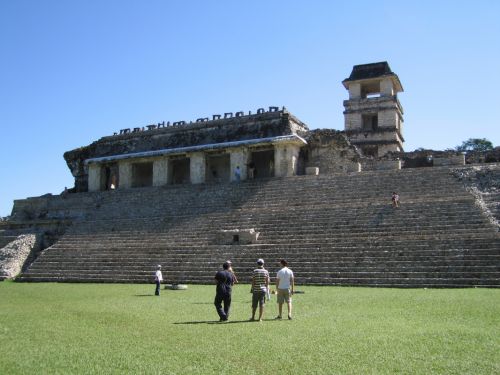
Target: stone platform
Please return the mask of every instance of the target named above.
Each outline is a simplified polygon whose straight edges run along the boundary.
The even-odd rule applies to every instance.
[[[465,188],[463,179],[457,178],[457,168],[440,167],[416,169],[263,179],[239,183],[187,185],[140,188],[36,198],[16,201],[13,219],[26,224],[43,214],[46,218],[72,224],[55,244],[44,250],[25,272],[18,277],[18,281],[101,282],[151,283],[156,264],[162,264],[165,282],[171,284],[212,283],[215,272],[226,259],[231,259],[240,282],[248,282],[257,258],[264,258],[272,276],[279,269],[278,260],[285,257],[295,273],[297,284],[318,285],[345,285],[403,287],[500,287],[500,238],[498,227],[485,213],[486,207],[477,204],[478,198]],[[261,233],[255,243],[221,243],[218,232],[236,228],[252,228]],[[391,191],[397,191],[401,198],[401,208],[393,209],[390,203]],[[500,177],[500,165],[492,165],[489,173]],[[490,201],[490,208],[498,207],[498,196]]]

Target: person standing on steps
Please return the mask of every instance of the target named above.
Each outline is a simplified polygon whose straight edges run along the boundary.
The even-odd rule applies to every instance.
[[[278,271],[276,280],[277,300],[279,312],[278,316],[275,318],[279,320],[282,319],[282,313],[283,303],[286,302],[288,309],[288,319],[291,320],[292,318],[292,296],[294,293],[294,275],[291,269],[288,268],[288,264],[286,260],[282,259],[280,263],[282,267],[280,271]]]
[[[269,285],[270,279],[268,271],[264,267],[264,259],[257,259],[257,268],[253,271],[252,278],[251,292],[252,294],[252,316],[249,321],[255,321],[255,317],[257,306],[259,306],[259,314],[258,321],[262,321],[264,310],[266,295],[269,289]]]
[[[256,167],[255,169],[255,164],[252,160],[248,165],[248,176],[250,180],[253,180],[255,177]]]
[[[216,294],[214,302],[215,307],[220,319],[219,321],[223,322],[228,320],[230,311],[232,287],[235,282],[235,277],[233,273],[229,270],[232,264],[230,260],[223,263],[223,269],[218,271],[215,276],[215,280],[217,284],[216,289]],[[222,308],[222,302],[225,305]]]
[[[240,182],[241,178],[241,171],[239,166],[237,166],[235,170],[235,180],[236,182]]]
[[[156,283],[155,295],[158,296],[160,295],[160,291],[161,283],[163,280],[161,269],[161,265],[159,265],[157,266],[157,270],[155,273],[155,285]]]
[[[400,203],[399,202],[400,198],[398,193],[393,191],[391,199],[393,208],[397,208],[400,207]]]

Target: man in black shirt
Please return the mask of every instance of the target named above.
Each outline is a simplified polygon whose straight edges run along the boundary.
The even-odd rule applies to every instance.
[[[223,265],[223,270],[220,270],[216,273],[215,278],[217,284],[216,289],[216,294],[214,302],[216,309],[221,321],[227,321],[229,316],[231,301],[231,297],[232,287],[235,281],[233,273],[230,272],[229,269],[231,265],[231,261],[227,260]],[[222,301],[224,304],[224,308],[222,308]]]

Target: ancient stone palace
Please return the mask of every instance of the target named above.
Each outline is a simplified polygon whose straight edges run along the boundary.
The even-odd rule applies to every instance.
[[[198,119],[194,122],[177,121],[121,130],[112,136],[104,137],[88,146],[65,153],[65,158],[75,178],[75,191],[88,191],[177,184],[233,181],[237,178],[244,180],[248,178],[286,177],[310,173],[361,170],[363,156],[383,156],[391,151],[398,152],[403,150],[403,111],[396,94],[403,90],[398,77],[391,70],[387,62],[355,66],[350,76],[342,82],[349,93],[349,100],[345,100],[345,132],[310,131],[307,125],[283,108],[273,107],[258,109],[254,112],[228,112]],[[389,163],[391,168],[400,168],[398,163]]]
[[[286,258],[295,271],[297,284],[432,287],[500,286],[500,166],[497,153],[481,154],[428,150],[404,152],[403,109],[397,95],[403,91],[402,83],[386,61],[354,66],[349,76],[341,82],[346,90],[344,130],[312,129],[284,107],[273,106],[249,111],[224,112],[190,121],[165,122],[123,129],[83,147],[65,153],[64,158],[75,180],[75,185],[59,194],[15,200],[11,217],[0,222],[0,278],[14,278],[18,281],[107,282],[151,282],[152,271],[161,263],[167,283],[212,283],[213,271],[230,258],[241,282],[247,282],[256,259],[264,258],[272,271],[279,259]],[[401,204],[395,208],[391,203],[392,193],[400,196]]]

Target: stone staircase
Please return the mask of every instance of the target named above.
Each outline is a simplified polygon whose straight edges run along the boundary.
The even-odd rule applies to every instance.
[[[72,194],[71,199],[52,202],[52,217],[58,212],[78,212],[78,218],[57,243],[42,252],[35,262],[16,280],[23,281],[111,282],[141,283],[151,282],[156,265],[161,263],[166,283],[211,283],[215,273],[225,259],[231,259],[240,282],[248,282],[257,258],[263,257],[272,275],[279,269],[278,260],[286,257],[295,273],[297,284],[414,287],[439,287],[500,286],[500,236],[498,230],[483,213],[474,198],[452,174],[449,168],[423,168],[408,170],[269,179],[227,184],[212,184],[142,188],[109,192]],[[224,245],[217,242],[219,230],[255,228],[260,234],[258,243],[249,245]],[[393,209],[390,204],[391,191],[398,191],[401,197],[401,208]]]

